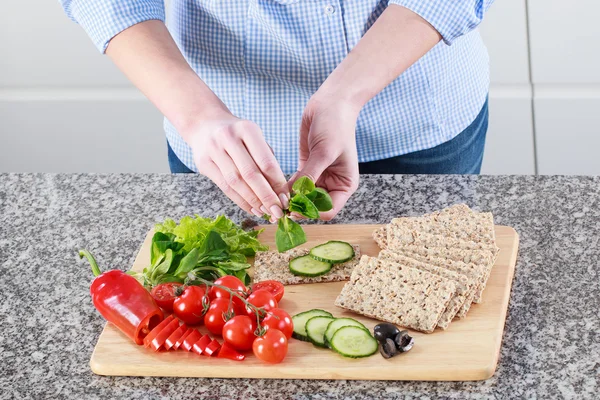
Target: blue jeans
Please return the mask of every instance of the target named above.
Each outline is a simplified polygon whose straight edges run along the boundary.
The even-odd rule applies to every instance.
[[[457,136],[449,141],[432,148],[385,159],[363,163],[359,163],[360,174],[479,174],[483,158],[486,134],[488,125],[488,101],[486,101],[480,112],[473,122]],[[168,144],[168,155],[169,165],[172,173],[193,173],[190,169],[183,164]]]

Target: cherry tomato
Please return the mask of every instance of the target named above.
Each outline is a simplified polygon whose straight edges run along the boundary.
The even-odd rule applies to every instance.
[[[284,295],[284,286],[281,282],[274,280],[266,280],[252,285],[252,292],[263,289],[269,291],[274,296],[275,300],[279,303]]]
[[[272,294],[268,291],[264,289],[260,289],[251,293],[246,300],[249,303],[259,308],[263,308],[265,311],[269,311],[278,307],[277,302]],[[246,305],[246,312],[250,317],[255,318],[255,311]]]
[[[230,310],[229,308],[230,300],[225,298],[216,298],[210,302],[209,308],[204,318],[204,323],[207,328],[212,334],[217,335],[221,335],[225,324],[224,314],[225,314]]]
[[[222,335],[225,341],[232,345],[237,350],[250,350],[256,337],[254,334],[256,328],[256,324],[253,319],[245,315],[240,315],[232,318],[231,320],[227,321],[223,327]]]
[[[292,335],[293,331],[293,324],[292,320],[290,316],[287,312],[279,308],[271,310],[263,320],[261,324],[264,327],[270,329],[276,329],[281,331],[289,340]]]
[[[174,301],[177,296],[177,289],[183,286],[181,283],[173,282],[168,283],[163,283],[156,286],[152,289],[151,294],[158,306],[164,310],[169,312],[173,312],[173,305]]]
[[[248,289],[246,287],[241,280],[234,276],[230,275],[226,275],[214,281],[215,284],[223,286],[232,290],[244,297]],[[230,298],[230,294],[226,291],[218,287],[212,286],[209,290],[208,295],[211,300],[218,298]],[[245,309],[245,305],[238,297],[234,296],[233,301],[235,311],[238,311],[238,314],[242,314]]]
[[[204,317],[204,311],[202,302],[205,295],[205,288],[198,286],[187,286],[181,295],[174,300],[173,307],[174,314],[182,321],[188,325],[195,325],[202,324]]]
[[[268,363],[281,363],[287,354],[288,348],[288,342],[286,336],[280,331],[276,329],[268,329],[263,336],[256,338],[252,346],[253,352],[257,358]]]

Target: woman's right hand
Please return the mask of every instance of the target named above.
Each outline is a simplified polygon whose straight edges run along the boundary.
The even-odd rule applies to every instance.
[[[186,132],[182,132],[193,152],[193,157],[199,173],[208,177],[233,201],[242,209],[259,217],[267,213],[276,219],[283,217],[282,207],[287,209],[289,197],[289,189],[283,173],[271,149],[264,139],[261,129],[251,121],[241,119],[227,113],[216,118],[204,119]]]

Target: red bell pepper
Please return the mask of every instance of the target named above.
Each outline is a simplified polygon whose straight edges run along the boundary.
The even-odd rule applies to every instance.
[[[148,291],[133,277],[119,270],[112,270],[101,273],[94,257],[86,250],[80,250],[79,254],[81,258],[86,257],[90,263],[95,278],[91,285],[90,290],[94,306],[106,320],[112,323],[122,332],[133,340],[139,345],[143,344],[144,337],[163,320],[163,314]]]

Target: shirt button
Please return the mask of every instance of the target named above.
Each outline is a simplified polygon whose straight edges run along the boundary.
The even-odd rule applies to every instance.
[[[335,10],[334,6],[332,5],[326,5],[324,9],[326,15],[330,15],[334,14]]]

